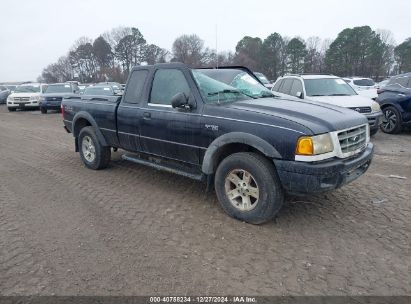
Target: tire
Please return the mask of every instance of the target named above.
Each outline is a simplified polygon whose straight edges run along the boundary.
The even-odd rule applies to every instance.
[[[47,114],[47,109],[42,107],[41,106],[40,110],[42,114]]]
[[[110,161],[111,157],[111,151],[109,147],[102,146],[98,139],[94,128],[89,126],[81,129],[78,139],[78,145],[81,158],[86,167],[94,170],[98,170],[103,169],[107,167]]]
[[[284,193],[277,173],[273,164],[267,158],[255,153],[242,152],[233,154],[225,158],[218,166],[215,177],[215,188],[218,200],[226,213],[232,217],[252,224],[259,224],[271,221],[281,208],[284,201]],[[240,183],[235,184],[241,180],[242,184],[239,188]],[[249,180],[248,185],[245,181]]]
[[[15,112],[16,110],[16,108],[10,108],[9,106],[8,111],[11,112]]]
[[[380,126],[381,130],[385,133],[392,134],[396,134],[401,132],[402,130],[402,121],[400,112],[394,107],[392,106],[388,106],[382,110],[383,112],[383,120]]]
[[[370,130],[370,136],[372,137],[373,136],[377,133],[378,133],[379,128],[374,128],[376,129]]]

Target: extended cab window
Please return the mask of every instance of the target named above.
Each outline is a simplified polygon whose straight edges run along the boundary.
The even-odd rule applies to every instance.
[[[189,96],[190,94],[190,89],[186,79],[182,71],[174,69],[159,69],[155,74],[152,87],[150,98],[150,103],[153,104],[171,105],[171,100],[175,95],[179,93],[183,93]]]
[[[148,74],[148,70],[143,69],[141,70],[137,70],[133,72],[129,80],[126,93],[124,99],[125,102],[130,103],[139,103],[142,97],[143,90],[146,79]]]

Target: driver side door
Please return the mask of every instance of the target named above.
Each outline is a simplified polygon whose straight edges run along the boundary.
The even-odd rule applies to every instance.
[[[174,96],[179,93],[184,93],[187,97],[196,99],[192,93],[192,84],[189,83],[190,78],[187,71],[173,68],[160,68],[155,71],[149,98],[147,103],[142,111],[142,116],[140,120],[140,140],[142,151],[146,153],[197,165],[199,164],[200,147],[201,131],[200,127],[202,104],[202,100],[195,100],[197,107],[190,109],[186,109],[172,108],[171,101]]]

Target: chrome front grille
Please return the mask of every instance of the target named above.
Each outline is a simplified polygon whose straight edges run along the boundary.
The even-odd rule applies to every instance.
[[[27,102],[31,99],[28,97],[15,97],[12,99],[16,102]]]
[[[62,97],[47,97],[46,100],[49,101],[62,101]]]
[[[366,114],[367,113],[371,113],[372,111],[371,107],[353,107],[349,108],[360,113]]]
[[[364,125],[359,127],[353,128],[339,132],[338,135],[338,139],[340,144],[341,150],[343,154],[352,152],[361,149],[365,148],[367,139],[367,127],[368,126]]]

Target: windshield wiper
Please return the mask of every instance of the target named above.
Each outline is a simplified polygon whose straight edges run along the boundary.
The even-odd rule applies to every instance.
[[[253,96],[237,90],[227,89],[225,89],[220,91],[214,92],[212,92],[207,94],[208,96],[212,96],[225,93],[233,93],[242,94],[254,99],[257,98]]]
[[[310,95],[308,96],[317,97],[321,96],[325,96],[327,95],[317,94],[312,94],[314,95]]]
[[[337,94],[332,94],[328,96],[351,96],[349,94],[335,93]]]
[[[225,89],[220,91],[214,92],[212,92],[207,94],[208,96],[212,96],[221,94],[226,93],[234,93],[241,94],[243,93],[237,90]]]
[[[260,96],[260,98],[266,98],[273,97],[277,97],[277,96],[270,92],[262,92]]]

